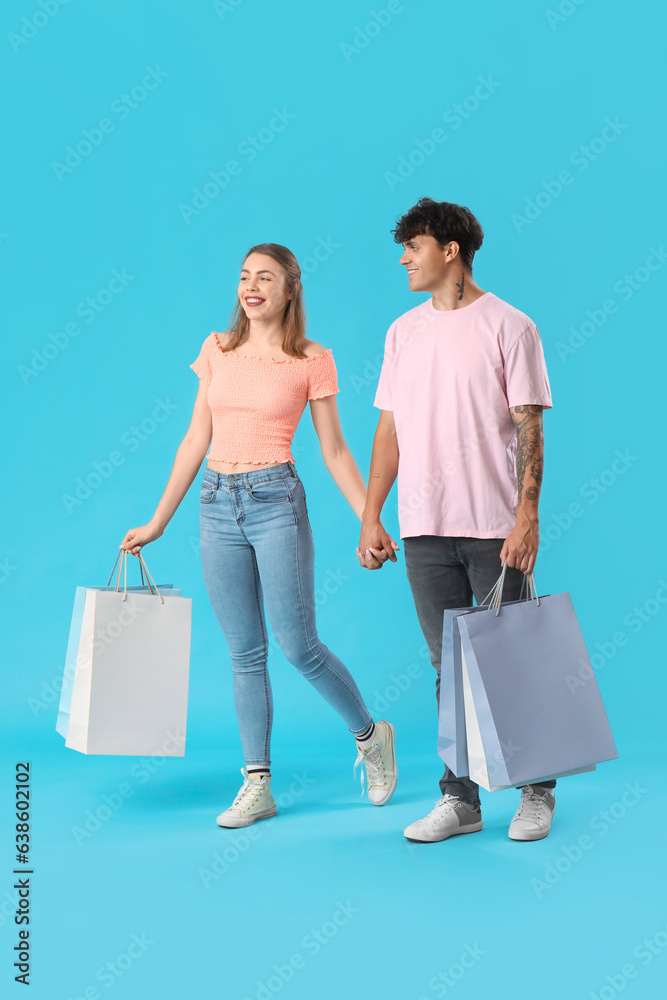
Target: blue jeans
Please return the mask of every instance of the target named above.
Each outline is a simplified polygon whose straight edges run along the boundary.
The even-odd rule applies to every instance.
[[[314,542],[308,516],[304,486],[291,461],[272,467],[227,475],[205,468],[200,493],[200,534],[203,575],[211,605],[229,646],[233,670],[234,700],[246,766],[270,766],[270,742],[273,709],[271,686],[267,669],[268,641],[264,605],[274,634],[285,656],[343,718],[353,734],[361,734],[373,720],[347,667],[317,638],[314,587]]]
[[[500,553],[504,543],[504,538],[488,538],[421,535],[404,537],[403,542],[406,570],[421,628],[429,649],[431,662],[436,671],[436,696],[439,706],[440,675],[444,608],[473,607],[473,595],[478,605],[489,595],[501,572]],[[457,778],[447,765],[440,781],[440,793],[456,795],[475,807],[479,806],[479,786],[468,777]],[[503,589],[503,601],[521,599],[525,575],[519,570],[508,566]],[[540,787],[553,789],[557,782],[553,779],[540,782]]]

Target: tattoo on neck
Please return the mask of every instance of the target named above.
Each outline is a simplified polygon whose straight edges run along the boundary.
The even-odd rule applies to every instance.
[[[465,273],[463,271],[462,275],[461,282],[456,284],[456,286],[459,290],[459,302],[463,298],[464,290]]]

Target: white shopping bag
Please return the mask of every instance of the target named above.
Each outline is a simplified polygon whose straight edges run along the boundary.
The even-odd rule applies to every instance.
[[[56,730],[62,737],[66,739],[69,720],[69,715],[74,677],[76,670],[86,592],[90,590],[107,590],[114,589],[108,586],[87,587],[81,586],[76,588],[74,603],[62,681],[58,715],[56,722]],[[173,588],[172,584],[160,584],[159,592],[164,596],[181,596],[181,591]],[[126,588],[128,593],[152,593],[152,588],[146,585]]]
[[[98,754],[183,756],[185,747],[191,623],[191,599],[174,595],[165,600],[157,589],[151,594],[123,591],[91,590],[86,591],[72,690],[66,746],[84,753]]]

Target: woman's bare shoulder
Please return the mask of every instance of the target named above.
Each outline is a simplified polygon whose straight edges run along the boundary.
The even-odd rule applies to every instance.
[[[303,350],[308,357],[316,356],[325,353],[327,349],[321,343],[306,339],[303,344]]]

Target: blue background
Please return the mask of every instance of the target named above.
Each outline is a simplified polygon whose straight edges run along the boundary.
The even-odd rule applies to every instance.
[[[55,1000],[84,996],[144,997],[151,989],[172,998],[201,990],[227,998],[364,996],[379,991],[391,1000],[537,993],[542,997],[655,997],[666,972],[663,837],[665,554],[663,523],[664,273],[654,253],[665,239],[663,5],[582,2],[453,4],[440,0],[316,3],[57,3],[27,0],[6,5],[2,17],[6,195],[0,241],[6,289],[2,376],[6,478],[2,493],[3,721],[2,977],[13,991],[12,801],[15,760],[30,759],[33,771],[33,997]],[[216,828],[214,819],[239,786],[241,757],[232,704],[229,655],[205,594],[199,560],[196,482],[161,540],[145,552],[152,573],[194,599],[187,756],[143,764],[129,757],[87,757],[67,749],[53,728],[75,587],[104,584],[125,531],[151,518],[198,391],[190,365],[209,331],[224,329],[234,300],[240,258],[249,245],[265,240],[287,244],[303,264],[310,337],[333,349],[339,372],[341,421],[349,446],[366,476],[377,412],[372,405],[386,329],[395,317],[424,299],[409,293],[390,232],[399,214],[424,195],[468,205],[487,236],[474,264],[475,281],[529,314],[542,334],[555,403],[545,416],[546,448],[537,579],[541,592],[571,592],[621,755],[594,773],[561,782],[551,836],[521,845],[506,838],[517,792],[484,795],[484,833],[422,848],[404,841],[403,826],[426,813],[439,793],[433,679],[401,559],[373,575],[357,568],[358,522],[325,470],[307,412],[297,432],[295,458],[306,487],[316,547],[320,635],[352,669],[373,711],[397,724],[401,781],[390,807],[373,810],[352,782],[354,747],[340,721],[275,650],[270,657],[275,696],[274,791],[283,796],[280,816],[243,837]],[[132,795],[80,845],[72,831],[125,781]],[[101,982],[96,971],[125,952],[134,933],[152,942],[121,976]],[[232,159],[240,168],[188,221],[182,208]],[[67,505],[67,496],[115,450],[122,458],[81,503]],[[56,164],[106,117],[108,133],[65,172]],[[141,85],[149,67],[155,87],[123,110],[122,95]],[[201,875],[226,848],[226,869],[206,887]],[[322,926],[337,931],[316,951],[308,934]],[[277,109],[292,116],[282,130],[264,134]],[[460,981],[458,960],[467,946],[478,956]],[[384,520],[398,539],[394,490]],[[105,294],[114,270],[127,276],[122,291]],[[244,141],[261,134],[265,143],[251,160]],[[269,983],[296,953],[301,967]],[[614,141],[598,141],[609,118],[617,123]],[[157,401],[166,401],[166,420],[150,423]],[[481,78],[494,81],[482,100],[472,98]],[[593,844],[577,858],[576,844],[585,833]],[[438,145],[425,142],[437,127],[447,135]],[[655,954],[634,949],[653,938]]]

